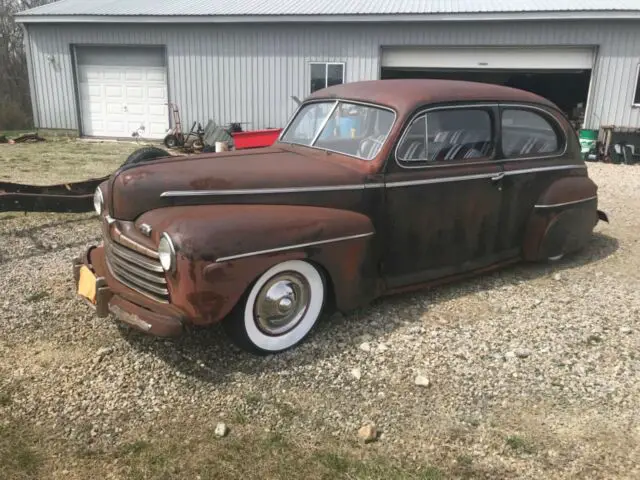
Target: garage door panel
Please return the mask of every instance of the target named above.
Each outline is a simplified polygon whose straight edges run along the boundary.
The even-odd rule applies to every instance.
[[[123,97],[123,90],[122,86],[107,85],[105,89],[105,94],[107,98],[116,98],[121,100],[125,99]]]
[[[513,47],[383,47],[382,54],[382,66],[390,68],[430,68],[453,69],[499,69],[556,70],[592,69],[595,56],[593,48],[513,46]]]
[[[124,108],[122,102],[117,102],[119,103],[107,103],[107,108],[106,110],[108,114],[113,115],[120,115],[124,113]]]
[[[139,100],[144,99],[144,88],[140,86],[141,87],[132,87],[128,86],[126,89],[126,95],[128,100]]]
[[[131,47],[118,47],[123,51],[116,56],[111,47],[80,47],[78,63],[79,92],[83,134],[94,136],[130,137],[132,132],[144,125],[145,129],[143,136],[151,138],[162,138],[169,126],[169,119],[167,106],[166,67],[161,67],[162,62],[149,62],[150,49]],[[164,59],[163,55],[157,55],[159,59]]]
[[[151,87],[147,88],[147,97],[150,99],[161,100],[166,98],[166,88],[160,87]]]
[[[167,106],[160,104],[155,105],[151,104],[148,107],[148,111],[150,115],[157,116],[166,116],[168,115],[168,111]]]
[[[102,72],[98,70],[94,69],[90,69],[86,70],[85,78],[88,80],[94,80],[101,79],[102,77]]]
[[[98,85],[86,85],[85,90],[86,88],[87,94],[91,97],[95,97],[99,98],[103,95],[102,91],[102,87]]]
[[[151,69],[146,72],[146,80],[152,82],[157,82],[166,83],[166,72],[163,70],[151,70]]]
[[[122,81],[123,76],[123,72],[116,70],[110,69],[108,69],[104,71],[103,76],[104,79],[110,81]]]
[[[109,131],[118,132],[122,132],[127,131],[125,127],[125,122],[123,121],[110,120],[107,122],[107,128]]]
[[[93,118],[90,122],[90,128],[94,135],[106,134],[106,130],[104,122],[99,119],[94,120]]]
[[[144,117],[146,113],[146,110],[145,105],[141,104],[133,104],[129,103],[127,106],[128,112],[130,116],[140,116],[144,122]]]
[[[140,81],[144,80],[145,76],[143,71],[142,70],[134,69],[130,69],[125,72],[125,79],[127,82],[132,81]]]
[[[104,105],[101,103],[93,102],[89,102],[88,107],[91,116],[103,116],[105,112]]]

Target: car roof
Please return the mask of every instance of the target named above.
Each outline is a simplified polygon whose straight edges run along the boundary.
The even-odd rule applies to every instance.
[[[407,113],[422,105],[464,101],[473,102],[514,102],[531,103],[549,107],[559,110],[557,106],[548,100],[535,94],[522,90],[504,86],[484,83],[452,80],[420,79],[390,79],[355,82],[333,86],[315,92],[306,100],[316,100],[326,98],[339,98],[357,101],[374,103],[388,106],[401,113]]]

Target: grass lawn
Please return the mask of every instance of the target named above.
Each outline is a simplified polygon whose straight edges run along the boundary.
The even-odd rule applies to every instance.
[[[18,144],[0,144],[0,181],[23,183],[42,185],[79,181],[106,175],[116,170],[133,151],[144,146],[144,143],[107,141],[103,142],[92,142],[61,136],[47,138],[47,142]]]
[[[128,440],[107,448],[89,444],[83,445],[64,439],[55,431],[29,425],[10,418],[11,394],[6,392],[0,398],[0,478],[16,480],[60,478],[67,480],[95,478],[96,472],[110,473],[108,478],[145,479],[257,479],[280,479],[331,480],[339,478],[370,480],[443,480],[449,477],[439,468],[388,458],[377,452],[376,444],[366,447],[356,442],[341,442],[320,433],[314,441],[302,440],[290,435],[265,431],[249,425],[237,426],[224,438],[216,437],[213,428],[186,416],[179,421],[149,425],[146,430],[131,432]],[[466,472],[466,468],[458,467],[448,472],[457,475]]]

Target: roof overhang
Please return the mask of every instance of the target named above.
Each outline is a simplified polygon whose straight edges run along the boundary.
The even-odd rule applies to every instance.
[[[321,23],[326,22],[357,23],[380,22],[421,22],[512,21],[530,21],[541,20],[545,21],[562,20],[640,20],[640,10],[636,11],[591,11],[539,12],[487,13],[452,14],[382,14],[338,15],[230,15],[208,16],[189,15],[185,16],[125,15],[41,15],[31,14],[14,16],[18,23],[89,23],[168,24],[247,23]]]

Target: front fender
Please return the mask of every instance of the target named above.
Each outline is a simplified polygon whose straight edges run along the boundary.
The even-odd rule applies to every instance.
[[[154,238],[166,231],[174,241],[178,254],[178,268],[171,282],[172,296],[187,296],[190,304],[194,306],[194,317],[202,317],[201,323],[212,323],[226,316],[254,280],[273,265],[291,259],[306,259],[320,266],[329,277],[337,309],[344,311],[357,307],[375,297],[378,289],[376,267],[377,249],[372,221],[365,215],[351,211],[317,207],[281,205],[201,205],[164,208],[145,213],[135,223],[152,225]]]

